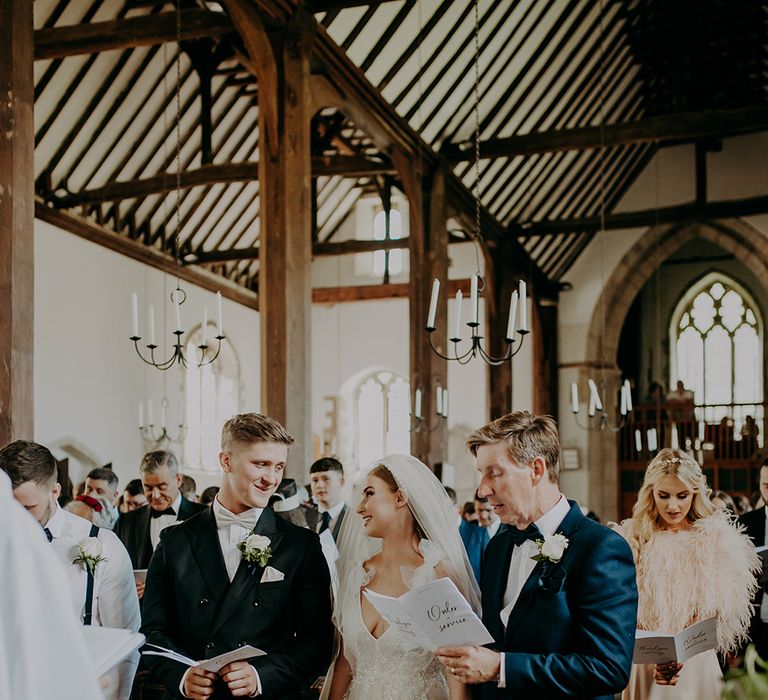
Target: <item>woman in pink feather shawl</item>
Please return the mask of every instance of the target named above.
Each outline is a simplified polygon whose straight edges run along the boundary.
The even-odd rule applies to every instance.
[[[733,651],[745,640],[751,617],[751,601],[756,585],[755,574],[761,567],[751,543],[725,512],[715,508],[709,498],[705,478],[699,464],[683,451],[664,448],[649,464],[631,517],[616,528],[630,543],[636,563],[639,600],[637,628],[674,634],[695,622],[717,617],[718,653]],[[693,657],[684,664],[635,665],[621,700],[719,700],[722,677],[716,652],[712,650]]]

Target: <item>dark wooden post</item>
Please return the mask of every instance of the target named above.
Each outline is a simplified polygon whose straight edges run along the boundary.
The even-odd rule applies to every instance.
[[[268,34],[255,8],[242,0],[227,0],[225,4],[243,39],[259,83],[259,181],[260,185],[259,300],[261,339],[261,410],[282,422],[298,442],[291,450],[290,472],[302,480],[311,462],[311,369],[310,346],[311,296],[311,179],[309,91],[310,55],[313,36],[311,18],[301,6],[274,42]]]
[[[514,269],[509,248],[500,242],[491,254],[486,254],[486,307],[485,326],[487,330],[487,346],[493,356],[500,356],[508,350],[505,340],[511,292],[517,288],[519,278],[510,271]],[[487,366],[488,389],[487,400],[490,420],[501,417],[512,409],[512,366],[510,361],[497,366]]]
[[[32,439],[34,432],[33,396],[34,266],[34,153],[33,94],[33,4],[27,0],[0,0],[0,23],[4,37],[0,45],[0,445],[19,438]]]
[[[409,248],[409,325],[411,398],[418,387],[422,390],[422,413],[425,427],[434,424],[436,417],[436,387],[447,388],[447,363],[431,350],[428,335],[425,331],[433,282],[437,278],[440,282],[440,300],[436,315],[437,330],[433,335],[433,342],[444,354],[447,350],[447,299],[448,239],[445,171],[439,167],[427,183],[426,193],[424,188],[425,178],[414,167],[413,161],[397,150],[393,155],[393,161],[400,174],[409,202],[410,219]],[[447,432],[444,424],[432,432],[426,429],[412,432],[411,447],[413,454],[430,466],[443,461]]]

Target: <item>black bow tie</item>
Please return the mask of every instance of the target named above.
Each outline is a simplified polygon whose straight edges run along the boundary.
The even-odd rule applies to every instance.
[[[542,538],[542,535],[539,529],[535,524],[531,524],[525,530],[520,530],[513,526],[509,527],[507,530],[512,541],[517,547],[528,540],[534,541]]]
[[[162,511],[158,511],[154,509],[150,508],[151,512],[151,517],[156,518],[165,515],[176,515],[175,510],[171,507],[170,507]]]
[[[49,529],[48,527],[44,527],[43,529],[49,543],[52,542],[52,541],[54,537],[52,533]]]

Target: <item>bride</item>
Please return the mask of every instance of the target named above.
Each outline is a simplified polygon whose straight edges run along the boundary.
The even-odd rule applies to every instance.
[[[334,620],[341,637],[339,653],[326,681],[322,698],[332,700],[457,700],[470,697],[466,687],[445,675],[443,667],[432,652],[415,647],[408,638],[390,627],[363,595],[364,588],[389,596],[400,596],[412,588],[441,577],[450,577],[475,610],[479,610],[479,593],[456,526],[454,508],[441,483],[423,463],[411,456],[392,455],[373,464],[355,488],[356,517],[346,517],[339,536],[339,592],[334,611]]]

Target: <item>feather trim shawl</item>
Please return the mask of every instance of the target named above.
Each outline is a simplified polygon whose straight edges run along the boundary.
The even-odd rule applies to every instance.
[[[638,628],[675,634],[692,623],[717,616],[719,652],[734,651],[746,638],[752,613],[751,601],[757,587],[756,574],[760,569],[760,561],[751,542],[723,511],[697,520],[689,529],[676,531],[657,530],[639,552],[633,548],[636,563],[639,600]],[[631,517],[616,528],[633,546],[632,537],[637,525]]]

